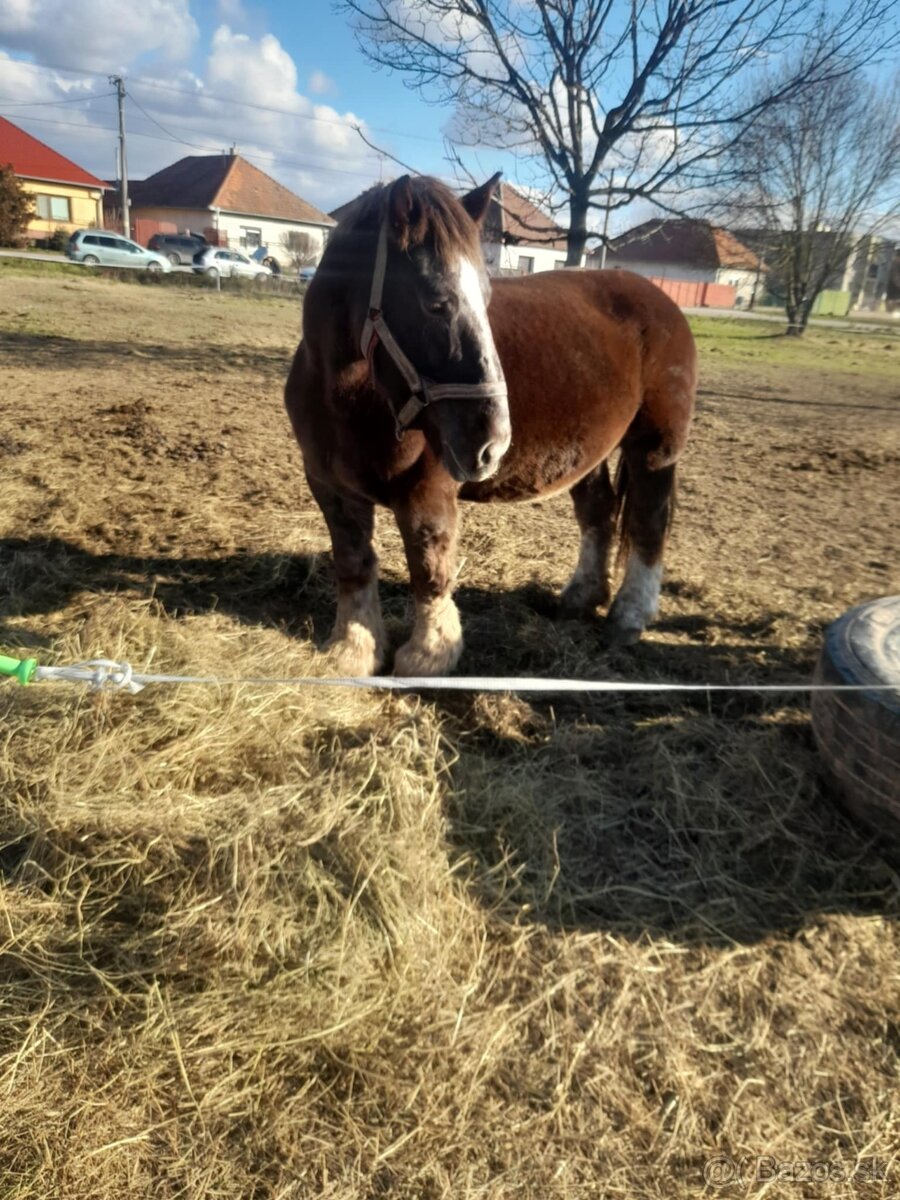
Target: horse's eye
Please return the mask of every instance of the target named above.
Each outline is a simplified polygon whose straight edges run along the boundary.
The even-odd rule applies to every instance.
[[[449,310],[449,303],[445,300],[436,300],[427,303],[426,310],[431,314],[443,316],[447,314]]]

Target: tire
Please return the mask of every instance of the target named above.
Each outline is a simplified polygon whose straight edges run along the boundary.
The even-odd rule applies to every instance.
[[[162,269],[160,262],[149,262],[147,265],[147,270],[154,273],[160,272]]]
[[[180,257],[177,253],[173,252],[168,254],[168,259],[170,263],[174,266],[180,265],[181,261]]]
[[[892,690],[849,692],[824,691],[812,693],[812,729],[829,778],[843,806],[857,820],[891,844],[891,848],[900,855],[900,595],[868,602],[848,611],[828,628],[816,673],[816,683],[890,686]]]
[[[219,275],[219,271],[217,267],[212,266],[205,268],[205,274],[210,277],[214,278]]]
[[[84,255],[82,261],[83,265],[92,267],[99,265],[99,259],[94,255]]]
[[[259,272],[255,277],[256,281],[259,283],[265,282],[269,277],[268,273],[263,272]]]

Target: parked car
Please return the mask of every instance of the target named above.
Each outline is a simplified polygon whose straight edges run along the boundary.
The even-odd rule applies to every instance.
[[[214,246],[209,246],[195,254],[193,261],[193,270],[197,273],[223,277],[234,276],[253,278],[262,281],[271,277],[271,269],[261,263],[252,261],[248,256],[237,250],[219,248]]]
[[[79,230],[72,234],[67,244],[66,253],[71,260],[89,266],[123,267],[156,271],[171,271],[171,265],[166,258],[142,247],[136,243],[118,235],[96,231]]]
[[[148,240],[148,248],[152,251],[165,256],[173,266],[180,265],[191,265],[196,254],[208,246],[206,238],[198,234],[155,234]]]
[[[314,277],[316,270],[316,266],[301,266],[298,271],[298,278],[300,282],[310,282]]]

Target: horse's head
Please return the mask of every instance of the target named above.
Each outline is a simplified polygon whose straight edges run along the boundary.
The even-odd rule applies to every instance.
[[[459,200],[437,180],[405,176],[384,189],[376,216],[377,236],[371,240],[372,266],[359,345],[369,361],[373,382],[391,403],[400,433],[409,423],[421,427],[452,476],[460,482],[484,479],[495,473],[510,442],[510,426],[505,383],[487,315],[489,288],[480,246],[480,229],[499,176]]]

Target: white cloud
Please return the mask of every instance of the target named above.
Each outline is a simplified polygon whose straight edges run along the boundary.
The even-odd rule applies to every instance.
[[[235,25],[242,25],[246,23],[247,19],[247,15],[241,0],[218,0],[216,5],[219,18],[223,21]]]
[[[360,139],[353,126],[365,123],[352,112],[341,112],[298,91],[296,64],[277,39],[269,33],[255,39],[223,23],[213,34],[203,69],[196,73],[157,61],[152,72],[138,60],[157,44],[155,32],[135,39],[123,64],[129,98],[126,102],[129,167],[132,178],[142,178],[186,155],[218,151],[236,143],[239,153],[327,212],[379,179],[379,159]],[[116,142],[115,101],[103,76],[84,80],[14,59],[0,52],[0,98],[40,103],[41,107],[8,106],[0,100],[0,112],[64,154],[103,177],[112,176]],[[34,10],[48,11],[58,0],[16,0],[16,21],[34,23]],[[20,36],[20,48],[45,61],[54,61],[43,36]],[[90,66],[71,49],[61,61]],[[80,95],[94,98],[84,103],[52,106]],[[0,0],[4,22],[11,23],[9,0]],[[173,5],[177,0],[151,0],[151,4]],[[109,0],[94,0],[103,9]]]
[[[39,61],[68,64],[74,60],[81,67],[92,70],[116,70],[133,60],[138,53],[157,52],[172,60],[182,59],[190,54],[198,34],[197,26],[190,12],[188,0],[145,0],[141,3],[122,4],[120,0],[4,0],[0,7],[0,40],[8,50],[28,52]]]
[[[320,70],[315,70],[308,79],[308,88],[310,92],[316,95],[327,95],[336,93],[337,87],[334,81],[325,73]]]

